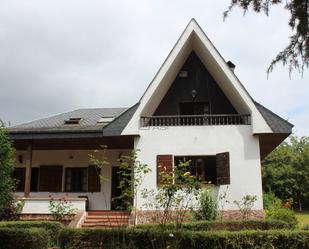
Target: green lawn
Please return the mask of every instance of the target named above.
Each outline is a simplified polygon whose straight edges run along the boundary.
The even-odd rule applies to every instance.
[[[300,227],[302,227],[306,225],[309,225],[309,213],[308,211],[306,212],[297,212],[296,214],[299,224]]]

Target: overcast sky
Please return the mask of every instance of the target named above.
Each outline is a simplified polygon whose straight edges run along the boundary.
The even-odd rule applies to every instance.
[[[211,0],[139,0],[111,0],[0,0],[0,118],[7,122],[10,121],[13,125],[80,108],[97,107],[127,107],[136,103],[152,79],[190,19],[194,17],[222,55],[226,61],[231,60],[236,66],[235,72],[254,99],[294,124],[294,132],[298,135],[309,135],[309,70],[305,71],[303,78],[295,71],[289,80],[288,68],[278,65],[267,80],[266,70],[272,58],[288,44],[288,37],[291,33],[287,24],[289,16],[287,11],[277,7],[272,9],[269,17],[248,12],[244,18],[240,10],[235,9],[224,23],[222,13],[227,7],[230,0],[215,1]]]

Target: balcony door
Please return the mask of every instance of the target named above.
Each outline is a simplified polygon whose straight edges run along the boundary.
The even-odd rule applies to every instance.
[[[210,114],[210,106],[208,102],[182,102],[184,103],[180,103],[179,107],[180,111],[180,115],[199,115]]]

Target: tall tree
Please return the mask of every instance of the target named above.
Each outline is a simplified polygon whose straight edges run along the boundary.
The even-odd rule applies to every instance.
[[[15,188],[15,183],[12,178],[12,174],[14,167],[14,149],[12,148],[12,144],[0,119],[0,219],[11,219],[15,208],[14,196],[13,196]]]
[[[304,137],[298,138],[292,136],[288,142],[284,142],[269,155],[263,162],[262,166],[263,184],[263,188],[265,192],[273,192],[278,197],[282,199],[287,199],[292,198],[295,204],[300,210],[303,208],[309,209],[309,137]]]
[[[267,15],[269,15],[270,8],[274,5],[281,5],[290,12],[290,18],[288,24],[291,28],[293,33],[290,37],[290,41],[288,45],[280,52],[277,55],[271,62],[267,70],[268,75],[272,71],[274,67],[278,62],[282,62],[284,65],[288,65],[290,74],[293,69],[297,69],[303,73],[305,68],[309,68],[309,0],[231,0],[230,6],[228,8],[223,14],[225,19],[235,6],[237,6],[244,10],[244,15],[250,8],[254,11],[258,13],[263,12]]]

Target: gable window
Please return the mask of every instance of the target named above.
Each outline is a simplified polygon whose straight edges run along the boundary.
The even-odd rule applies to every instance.
[[[22,192],[24,191],[25,183],[25,177],[26,169],[24,168],[15,168],[13,172],[13,178],[15,179],[16,183],[16,191],[18,192]],[[30,191],[32,192],[36,192],[38,191],[39,173],[39,168],[35,167],[31,168],[31,182]]]
[[[65,171],[65,191],[68,192],[87,192],[88,186],[88,168],[84,167],[85,168],[66,168]]]

